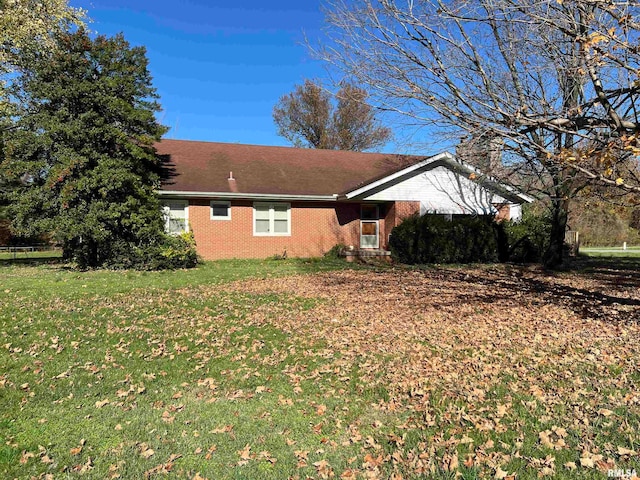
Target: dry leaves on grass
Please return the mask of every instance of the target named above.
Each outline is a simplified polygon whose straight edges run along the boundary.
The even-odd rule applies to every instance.
[[[138,353],[146,360],[186,358],[196,377],[172,389],[167,398],[153,404],[157,420],[168,428],[182,423],[185,405],[194,400],[238,402],[275,396],[266,377],[257,377],[252,361],[276,367],[290,383],[292,393],[277,393],[277,409],[303,409],[312,415],[307,429],[328,449],[342,446],[360,450],[344,467],[316,451],[310,455],[302,440],[285,438],[298,467],[318,478],[413,478],[474,468],[485,478],[512,478],[512,459],[543,476],[576,471],[602,472],[637,459],[638,429],[627,418],[637,419],[640,402],[637,384],[640,349],[640,290],[626,283],[603,283],[595,278],[575,275],[550,276],[536,270],[516,269],[446,269],[422,271],[345,271],[304,276],[244,281],[225,286],[205,286],[155,294],[154,300],[124,296],[112,302],[104,319],[108,333],[122,338],[106,352],[104,362],[65,366],[47,377],[62,382],[81,368],[98,379],[107,368],[118,368],[118,358],[134,355],[128,337],[141,334],[149,346]],[[143,383],[136,384],[128,377],[88,404],[105,412],[129,406],[146,395]],[[378,388],[389,398],[368,406],[367,425],[341,423],[341,399]],[[266,325],[285,331],[291,348],[278,350],[257,339],[231,345],[231,337],[245,328]],[[257,380],[250,388],[225,390],[224,383],[209,376],[208,366],[223,355],[231,355],[234,366],[220,375]],[[237,451],[233,465],[274,464],[277,459],[255,442]],[[207,433],[218,435],[220,445],[237,434],[227,418]],[[138,444],[137,456],[155,464],[163,460],[148,444]],[[327,390],[314,403],[299,399],[309,383]],[[38,454],[24,451],[19,463],[54,461],[43,449]],[[147,471],[149,477],[172,471],[174,457]],[[417,442],[407,447],[404,434],[413,430],[429,431]],[[60,336],[44,340],[53,355],[64,346]],[[406,423],[390,426],[378,421],[405,412]],[[120,311],[135,312],[139,319],[133,325],[118,321]],[[619,433],[629,442],[600,440],[603,430]],[[195,309],[188,302],[205,302],[210,297],[217,310]],[[149,391],[162,372],[142,372]],[[219,453],[198,447],[195,454],[212,459]],[[523,454],[526,435],[536,445]],[[288,356],[309,357],[309,361],[287,362]],[[326,387],[323,378],[336,379],[337,388]],[[82,443],[69,451],[72,456],[83,454]],[[532,431],[521,421],[524,417],[538,425]],[[287,300],[255,302],[260,296]],[[235,314],[239,321],[229,327],[229,318]],[[170,317],[158,305],[171,307]],[[90,457],[80,468],[92,468]],[[10,355],[19,348],[8,344]],[[21,387],[30,392],[33,383]],[[43,367],[34,363],[34,373]]]
[[[615,419],[615,408],[638,410],[640,396],[632,379],[638,374],[636,358],[640,358],[640,293],[638,288],[607,286],[605,291],[595,279],[578,276],[550,276],[534,269],[440,270],[423,271],[387,271],[382,273],[347,271],[305,276],[239,282],[229,287],[230,292],[291,295],[295,297],[323,299],[314,309],[304,312],[272,305],[260,306],[245,320],[250,324],[271,324],[287,332],[295,341],[326,344],[326,358],[335,358],[326,369],[346,380],[356,364],[366,382],[361,388],[381,385],[390,392],[390,400],[378,406],[383,409],[417,408],[427,425],[436,424],[452,432],[474,432],[490,439],[486,445],[475,446],[456,437],[454,445],[468,445],[472,453],[464,462],[472,466],[493,465],[495,478],[513,476],[505,466],[522,446],[522,440],[508,446],[509,453],[500,453],[489,437],[492,431],[500,434],[518,425],[518,410],[523,408],[546,427],[538,433],[540,449],[554,451],[575,450],[592,435],[594,414]],[[417,471],[436,467],[453,471],[459,467],[457,456],[440,457],[439,461],[406,458]],[[542,476],[556,473],[555,456],[530,457],[527,464]],[[447,402],[445,412],[432,411],[429,405],[433,393],[468,405],[461,409]],[[590,468],[602,459],[574,454],[576,468]],[[292,384],[323,372],[292,372]],[[610,446],[610,454],[624,460],[628,448]],[[496,404],[491,391],[506,387],[509,392]],[[626,434],[637,439],[639,434],[627,425]],[[569,443],[568,430],[582,439]],[[448,442],[444,436],[432,439],[435,445]],[[555,412],[567,405],[573,405],[560,416]],[[319,405],[316,413],[324,416],[325,410]],[[610,392],[605,398],[599,391]]]

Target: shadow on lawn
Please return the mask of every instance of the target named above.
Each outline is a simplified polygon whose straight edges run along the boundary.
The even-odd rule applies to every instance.
[[[614,287],[621,287],[640,288],[640,257],[589,257],[581,256],[570,260],[566,270],[594,278],[604,285],[608,285]]]
[[[566,306],[584,318],[605,319],[618,322],[623,321],[640,321],[640,297],[636,294],[640,289],[640,258],[597,258],[579,257],[570,261],[562,271],[557,272],[513,266],[506,267],[508,275],[488,275],[484,276],[460,272],[461,281],[485,285],[489,289],[500,287],[508,291],[535,295],[542,301]],[[573,277],[567,282],[566,272]],[[583,279],[583,286],[579,285]]]

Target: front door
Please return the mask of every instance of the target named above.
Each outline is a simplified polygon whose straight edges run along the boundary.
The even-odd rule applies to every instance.
[[[360,238],[360,248],[367,249],[375,249],[379,248],[379,213],[377,205],[361,205]]]

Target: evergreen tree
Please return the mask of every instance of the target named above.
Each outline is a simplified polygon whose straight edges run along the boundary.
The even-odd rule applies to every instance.
[[[6,135],[2,168],[5,177],[21,185],[12,193],[11,211],[14,230],[23,236],[51,232],[63,245],[65,257],[75,261],[82,267],[113,266],[132,266],[140,250],[165,241],[161,208],[155,192],[161,178],[162,166],[153,145],[167,129],[155,120],[155,114],[160,108],[147,66],[148,62],[143,47],[131,47],[122,36],[90,38],[84,28],[74,33],[65,33],[57,36],[58,48],[40,55],[29,70],[22,74],[15,88],[21,110],[15,127]]]

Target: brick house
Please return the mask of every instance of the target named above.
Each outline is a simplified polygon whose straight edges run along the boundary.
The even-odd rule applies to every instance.
[[[356,251],[384,253],[392,229],[404,218],[414,213],[451,215],[490,214],[505,218],[519,218],[522,203],[532,200],[508,186],[487,179],[471,167],[460,163],[450,154],[444,153],[429,157],[246,145],[174,140],[163,140],[156,145],[158,153],[166,160],[170,174],[160,191],[170,232],[192,231],[200,254],[204,259],[243,258],[263,258],[282,253],[296,257],[320,256],[337,244],[342,244]]]

